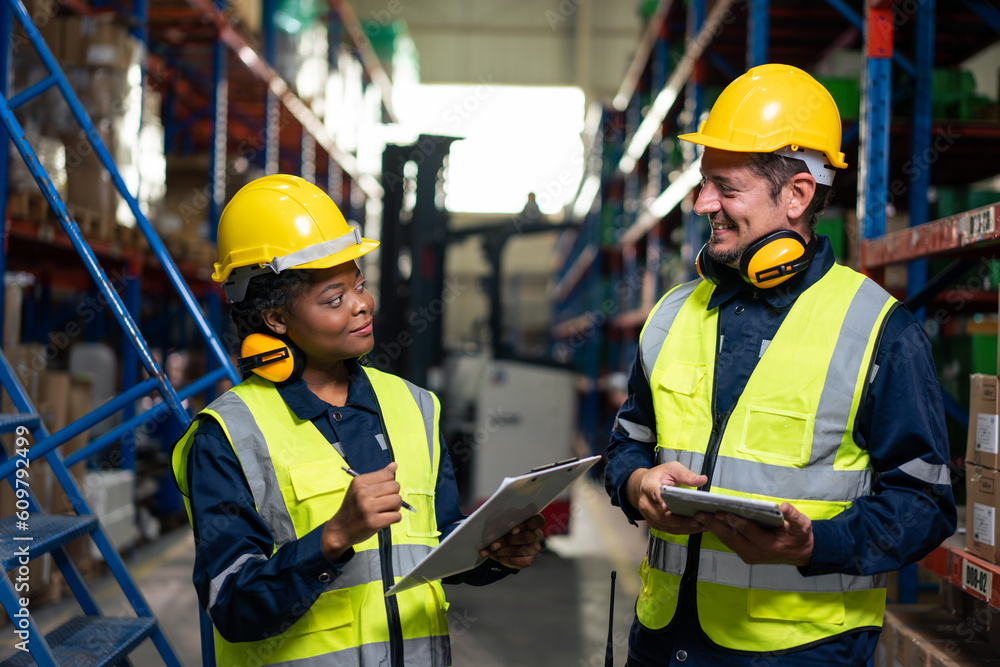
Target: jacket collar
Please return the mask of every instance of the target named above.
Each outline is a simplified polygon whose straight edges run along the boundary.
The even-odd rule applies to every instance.
[[[300,378],[291,384],[277,388],[282,398],[298,419],[303,420],[312,420],[328,412],[333,407],[315,395],[308,387],[303,379]],[[356,360],[351,359],[345,361],[349,374],[349,383],[348,394],[345,406],[360,408],[377,415],[377,409],[373,392],[367,378]]]
[[[783,283],[768,289],[755,288],[741,279],[731,280],[715,288],[709,300],[707,309],[714,309],[735,298],[761,298],[776,310],[787,308],[807,289],[816,283],[828,272],[835,262],[829,238],[821,235],[816,235],[818,246],[816,253],[806,270],[794,276]]]

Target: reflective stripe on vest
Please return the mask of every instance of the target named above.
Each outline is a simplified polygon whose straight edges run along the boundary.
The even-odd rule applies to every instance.
[[[336,512],[352,479],[340,469],[346,462],[311,422],[296,419],[270,382],[250,377],[204,410],[219,423],[233,447],[248,480],[258,511],[273,533],[277,548],[319,527]],[[390,642],[379,539],[377,534],[354,547],[354,555],[303,616],[276,637],[251,642],[229,643],[215,632],[218,664],[288,665],[343,664],[368,666],[388,664]],[[440,455],[438,427],[439,405],[434,395],[396,377],[364,368],[376,397],[398,468],[396,474],[404,498],[417,509],[417,513],[403,512],[401,521],[390,527],[393,580],[403,576],[438,543],[434,498]],[[445,597],[439,581],[400,593],[391,603],[398,606],[403,636],[392,640],[402,643],[405,663],[448,667],[450,659]],[[171,462],[180,488],[186,491],[186,458],[196,429],[194,425],[176,446]],[[258,554],[248,554],[212,580],[212,605],[226,580]]]
[[[355,667],[359,665],[387,665],[389,660],[389,642],[367,644],[360,647],[338,651],[315,657],[276,663],[269,663],[274,667]],[[417,665],[451,665],[451,655],[450,642],[444,637],[429,637],[404,640],[404,653],[408,664]]]
[[[886,574],[863,576],[832,574],[803,577],[795,566],[774,564],[749,565],[734,553],[701,548],[699,552],[699,562],[698,577],[700,581],[735,587],[797,592],[835,592],[880,589],[885,587]],[[647,549],[647,559],[650,567],[678,577],[683,576],[688,554],[687,546],[663,540],[653,540]]]
[[[667,292],[657,305],[642,328],[640,336],[640,356],[647,381],[649,380],[660,350],[669,330],[681,307],[695,289],[703,281],[695,280],[680,285]]]
[[[840,471],[832,469],[800,469],[720,456],[713,479],[713,485],[747,494],[753,494],[767,488],[780,488],[783,496],[790,498],[834,502],[848,498],[862,497],[870,492],[872,475],[871,470],[855,471]],[[656,464],[678,461],[690,470],[701,471],[704,465],[704,454],[695,452],[656,449]]]
[[[381,581],[381,562],[378,550],[367,550],[356,554],[342,569],[342,574],[331,582],[327,589],[344,589],[359,585]],[[407,573],[432,550],[430,546],[417,544],[393,544],[391,548],[393,565],[397,572]]]
[[[640,353],[653,398],[657,431],[656,463],[675,461],[696,472],[712,472],[709,490],[739,496],[788,501],[814,520],[831,517],[871,490],[872,476],[866,452],[853,443],[853,430],[881,326],[895,302],[882,288],[851,270],[836,265],[795,301],[773,340],[761,356],[734,409],[722,419],[712,413],[715,379],[718,338],[718,309],[707,309],[714,287],[702,281],[687,283],[666,294],[651,314],[641,334]],[[885,576],[826,575],[804,578],[795,567],[781,565],[749,566],[709,532],[698,540],[697,566],[698,614],[703,629],[714,642],[731,649],[751,651],[783,650],[881,622]],[[681,578],[688,564],[688,538],[652,530],[637,610],[641,623],[655,630],[669,624],[675,612]],[[713,462],[705,460],[709,443],[714,437]],[[800,623],[795,634],[786,632],[788,622]]]
[[[343,568],[339,576],[330,583],[326,590],[347,588],[382,581],[381,562],[378,550],[367,550],[356,554]],[[409,572],[432,550],[428,545],[393,544],[391,548],[393,565],[399,572]],[[212,580],[209,602],[209,611],[214,607],[217,594],[227,578],[238,573],[246,561],[255,559],[266,560],[266,557],[260,554],[242,554],[233,565]]]
[[[271,532],[277,548],[296,539],[295,529],[278,485],[277,478],[264,436],[247,404],[234,392],[226,392],[208,407],[222,418],[229,433],[230,441],[237,455],[252,493],[259,513]]]

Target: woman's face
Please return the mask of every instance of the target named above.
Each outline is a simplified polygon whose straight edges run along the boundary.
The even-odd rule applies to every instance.
[[[277,333],[286,335],[305,353],[308,367],[330,366],[342,360],[361,357],[372,350],[374,344],[373,331],[374,299],[365,288],[365,280],[356,263],[352,261],[327,269],[314,269],[309,274],[309,282],[295,299],[290,309],[265,314],[265,322]]]

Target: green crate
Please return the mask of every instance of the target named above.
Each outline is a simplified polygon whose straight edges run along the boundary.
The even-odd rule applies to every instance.
[[[968,210],[968,190],[962,187],[942,186],[937,186],[937,211],[936,218],[942,218],[958,214]]]
[[[938,68],[933,70],[932,79],[932,115],[936,118],[948,118],[971,119],[976,106],[975,79],[971,71],[948,68]]]
[[[967,202],[968,210],[983,207],[994,204],[1000,203],[1000,192],[988,190],[971,190],[967,192]]]
[[[637,9],[640,17],[644,23],[648,22],[654,15],[659,4],[659,0],[639,0]]]
[[[859,80],[855,78],[845,77],[815,77],[819,82],[828,90],[835,101],[842,119],[858,119],[860,115],[861,92]]]
[[[995,375],[997,372],[998,348],[997,350],[998,339],[996,335],[977,334],[969,336],[970,342],[970,350],[971,364],[970,373],[978,373],[990,375]]]
[[[975,82],[974,75],[970,71],[951,68],[934,68],[932,75],[932,95],[937,96],[941,95],[956,94],[971,92],[975,89]]]
[[[818,221],[815,229],[816,233],[825,236],[829,237],[834,255],[837,260],[844,260],[846,256],[846,236],[844,230],[844,218],[827,218],[823,217]]]

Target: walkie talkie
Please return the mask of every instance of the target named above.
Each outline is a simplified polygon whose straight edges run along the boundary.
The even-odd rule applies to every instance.
[[[610,602],[609,625],[606,653],[605,667],[614,667],[613,650],[613,629],[614,607],[616,572],[614,569],[611,573],[611,589]]]

